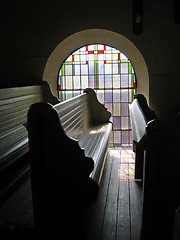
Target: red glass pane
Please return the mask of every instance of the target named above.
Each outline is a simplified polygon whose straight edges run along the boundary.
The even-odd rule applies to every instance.
[[[98,50],[98,54],[104,54],[104,50]]]
[[[94,51],[88,51],[88,54],[94,54]]]

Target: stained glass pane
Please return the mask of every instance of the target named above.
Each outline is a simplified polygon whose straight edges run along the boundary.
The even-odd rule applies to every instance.
[[[88,65],[87,64],[83,64],[82,66],[81,64],[81,75],[88,75]]]
[[[65,73],[66,75],[70,75],[71,77],[72,73],[72,65],[65,65]]]
[[[113,116],[120,116],[121,114],[120,107],[120,103],[113,103]]]
[[[128,117],[121,117],[121,129],[128,129]]]
[[[121,73],[123,74],[124,73],[128,73],[128,63],[124,62],[122,63],[121,64]]]
[[[114,89],[116,90],[113,90],[113,102],[121,102],[120,96],[121,98],[121,93],[120,89],[118,90]]]
[[[122,75],[121,76],[121,87],[126,88],[124,87],[128,88],[129,84],[129,75],[128,74],[124,74]]]
[[[129,91],[125,89],[122,89],[121,92],[120,98],[121,96],[121,102],[128,102],[128,95]]]
[[[129,103],[128,102],[126,103],[121,103],[121,110],[120,115],[123,116],[128,116],[129,114]]]
[[[98,73],[100,74],[104,74],[104,62],[103,61],[99,61],[98,64]]]
[[[74,89],[80,89],[81,87],[81,85],[80,76],[73,76],[73,79]]]
[[[122,144],[128,144],[129,138],[129,131],[123,131],[121,132],[122,138],[121,136],[122,142]]]
[[[112,74],[112,64],[105,64],[105,74]]]
[[[73,87],[72,76],[67,76],[65,77],[66,85],[66,89],[72,89]]]
[[[112,90],[105,90],[105,102],[112,102]]]
[[[89,75],[94,74],[94,62],[93,61],[89,61],[88,64],[89,70],[89,74],[91,74]]]
[[[120,128],[121,122],[121,117],[115,116],[113,118],[113,128],[116,129],[120,129],[121,127]]]
[[[96,94],[97,92],[97,97],[100,102],[104,102],[104,90],[97,90]]]
[[[79,64],[76,64],[74,65],[75,75],[80,75],[80,65]]]
[[[112,75],[105,75],[105,88],[112,88]]]
[[[81,88],[84,89],[88,88],[88,76],[81,76]]]
[[[135,93],[136,83],[134,68],[128,58],[120,51],[112,47],[100,44],[93,44],[81,47],[69,56],[67,58],[59,70],[58,83],[59,99],[62,101],[78,95],[82,93],[84,89],[89,87],[95,89],[97,94],[97,97],[112,114],[111,120],[113,123],[113,131],[110,138],[110,145],[119,146],[122,144],[132,144],[132,135],[129,114],[129,105],[132,101]]]
[[[94,75],[89,75],[89,87],[93,89],[95,88],[95,84],[94,86],[95,80]]]
[[[120,75],[116,74],[118,75],[113,75],[113,88],[120,88]]]
[[[113,138],[114,142],[114,145],[118,147],[119,146],[121,145],[121,141],[120,143],[121,139],[121,132],[119,131],[114,131],[114,140]]]
[[[69,99],[73,97],[73,92],[71,91],[66,91],[65,95],[67,100],[68,99]]]
[[[113,74],[118,74],[119,70],[118,63],[114,63],[113,66]]]
[[[99,88],[104,88],[104,84],[105,78],[104,80],[104,75],[99,75]]]

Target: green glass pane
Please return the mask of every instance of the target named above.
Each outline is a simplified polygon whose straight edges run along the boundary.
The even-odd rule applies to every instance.
[[[95,75],[95,87],[96,89],[99,88],[98,79],[98,75]]]
[[[94,73],[97,74],[98,74],[98,62],[94,62]]]
[[[65,76],[65,68],[64,63],[61,69],[62,71],[61,72],[62,76]]]
[[[122,64],[118,63],[118,74],[121,74],[121,65]]]
[[[132,65],[129,61],[128,66],[128,71],[130,75],[132,72]]]
[[[95,88],[98,88],[99,87],[98,80],[98,62],[94,62],[94,66],[95,78]]]
[[[75,73],[75,68],[73,63],[72,68],[72,74],[74,77]]]

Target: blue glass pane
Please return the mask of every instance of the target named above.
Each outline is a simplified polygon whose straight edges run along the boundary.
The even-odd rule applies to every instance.
[[[112,104],[112,90],[105,90],[105,102],[111,102]]]
[[[114,116],[113,119],[113,129],[120,129],[121,127],[121,117]]]
[[[112,88],[112,75],[105,75],[105,88]]]

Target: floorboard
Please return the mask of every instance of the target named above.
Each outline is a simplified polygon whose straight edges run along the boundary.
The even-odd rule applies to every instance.
[[[87,231],[86,236],[83,240],[140,240],[141,214],[142,214],[141,191],[140,185],[134,181],[134,177],[135,157],[132,149],[118,148],[120,149],[109,149],[108,151],[107,158],[102,177],[98,199],[97,199],[90,212],[88,220],[88,227],[85,226]],[[15,223],[20,226],[33,228],[32,199],[30,188],[30,180],[25,178],[24,183],[26,187],[20,188],[15,192],[13,196],[0,207],[0,221]],[[22,201],[26,204],[22,206],[17,203]],[[11,204],[12,200],[14,204]]]
[[[129,148],[127,149],[121,148],[119,149],[111,149],[109,150],[104,170],[100,187],[100,193],[98,198],[94,205],[91,216],[88,230],[87,235],[87,240],[140,240],[140,232],[142,208],[141,197],[141,185],[134,181],[134,177],[135,157],[133,151]]]

